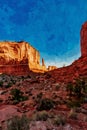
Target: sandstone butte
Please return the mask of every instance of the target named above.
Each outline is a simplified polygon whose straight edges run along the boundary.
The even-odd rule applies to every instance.
[[[42,65],[40,65],[40,53],[33,47],[28,43],[23,41],[18,42],[14,42],[4,41],[5,42],[0,42],[0,73],[15,74],[20,75],[24,74],[28,74],[30,72],[28,71],[40,72],[44,72],[48,70],[45,65],[44,60],[43,58],[42,61]],[[54,69],[53,67],[52,69]]]
[[[65,67],[59,68],[55,70],[48,72],[49,73],[50,73],[53,79],[54,77],[57,82],[66,82],[64,83],[70,82],[74,82],[76,78],[81,77],[86,77],[87,79],[87,22],[85,22],[82,26],[80,33],[81,40],[80,38],[80,40],[81,44],[80,42],[81,48],[81,57],[73,62],[71,65]]]

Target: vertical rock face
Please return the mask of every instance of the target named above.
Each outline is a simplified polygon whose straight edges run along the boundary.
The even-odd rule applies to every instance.
[[[45,66],[44,59],[42,57],[42,66]]]
[[[40,65],[40,55],[38,51],[29,44],[25,42],[21,41],[23,42],[9,42],[5,41],[7,42],[0,42],[0,73],[22,73],[22,71],[26,73],[27,72],[29,72],[29,70],[40,72],[38,71],[46,71],[46,66],[44,69],[43,66]]]
[[[83,57],[87,56],[87,22],[86,22],[82,25],[81,32],[81,56]]]
[[[17,62],[18,61],[19,62],[23,61],[24,63],[26,58],[27,59],[29,63],[38,64],[40,64],[40,55],[38,51],[30,45],[28,43],[24,42],[17,43],[15,42],[0,42],[0,59],[3,59],[1,60],[0,60],[0,64],[9,64],[7,63],[12,64],[15,62],[11,62],[11,60]]]

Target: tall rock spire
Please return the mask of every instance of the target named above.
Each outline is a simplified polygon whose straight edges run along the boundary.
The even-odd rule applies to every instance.
[[[82,26],[80,34],[81,36],[81,56],[83,57],[87,56],[87,22],[85,22]]]
[[[44,59],[42,57],[42,66],[45,66]]]

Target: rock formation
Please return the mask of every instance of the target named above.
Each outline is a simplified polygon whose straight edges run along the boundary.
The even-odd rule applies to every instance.
[[[42,57],[42,66],[45,66],[44,59]]]
[[[4,42],[0,42],[0,73],[13,73],[11,74],[15,73],[19,74],[19,73],[23,74],[21,73],[28,73],[30,69],[31,70],[37,72],[42,72],[46,71],[46,69],[45,65],[41,66],[40,63],[40,55],[38,51],[29,44],[25,42],[22,41],[17,43],[18,42],[10,42],[6,41]]]
[[[86,22],[82,25],[81,32],[81,55],[82,57],[87,56],[87,22]]]
[[[27,74],[31,70],[35,72],[44,72],[53,70],[54,71],[48,73],[52,73],[52,76],[56,78],[58,80],[62,82],[63,81],[67,82],[69,81],[73,81],[74,78],[81,76],[87,76],[87,22],[85,22],[82,26],[80,34],[81,36],[81,57],[77,60],[71,64],[72,65],[65,67],[56,69],[58,68],[54,66],[49,66],[48,69],[46,67],[44,61],[44,59],[42,59],[42,65],[40,65],[40,55],[38,51],[29,44],[25,42],[22,41],[17,43],[18,42],[0,42],[0,73],[18,74]]]
[[[82,26],[80,36],[81,34],[81,57],[77,60],[75,61],[70,65],[66,67],[59,68],[50,72],[47,72],[51,74],[52,78],[56,79],[55,80],[55,81],[63,83],[72,82],[74,82],[76,78],[80,77],[84,77],[87,78],[87,22],[85,22]]]
[[[48,66],[48,71],[54,70],[58,68],[55,66]]]

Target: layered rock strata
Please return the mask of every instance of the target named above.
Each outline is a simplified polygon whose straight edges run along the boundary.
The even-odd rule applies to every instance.
[[[41,66],[40,63],[40,56],[39,52],[28,43],[27,43],[23,41],[16,43],[18,42],[10,42],[6,41],[4,42],[0,42],[0,73],[7,73],[16,74],[14,73],[18,74],[27,73],[31,70],[32,71],[38,72],[42,72],[46,71],[46,67],[45,65]]]

